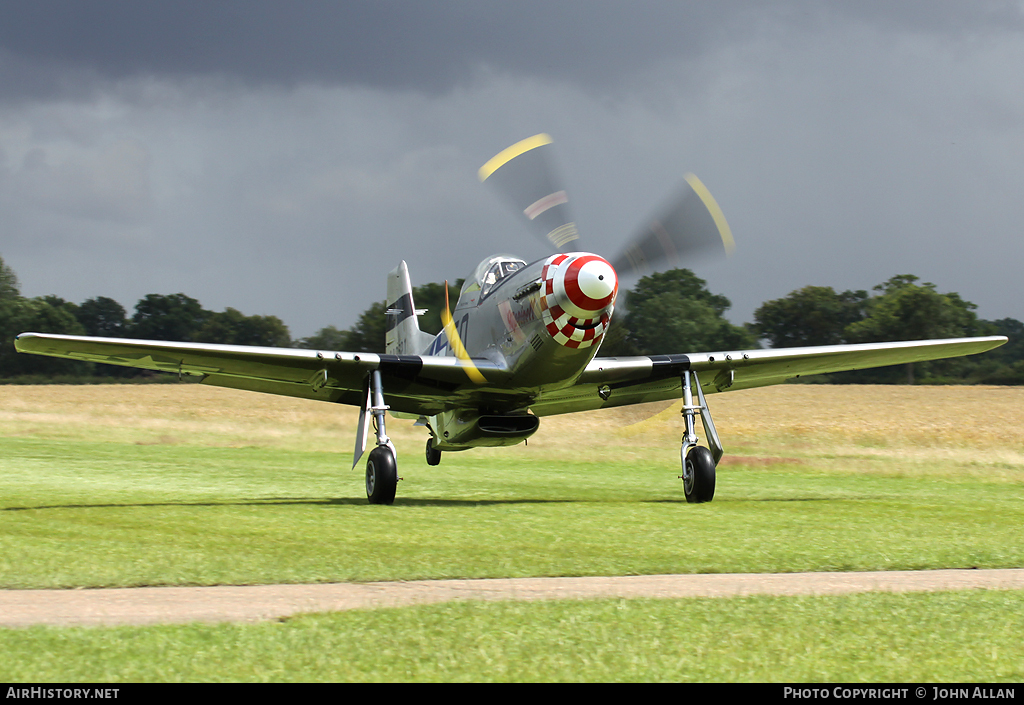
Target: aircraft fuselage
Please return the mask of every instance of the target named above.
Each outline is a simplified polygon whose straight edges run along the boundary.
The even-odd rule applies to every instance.
[[[516,388],[544,388],[570,386],[598,351],[612,313],[617,286],[614,270],[602,258],[585,253],[569,253],[524,265],[489,285],[464,287],[452,314],[453,322],[470,358],[486,360],[510,372]],[[442,330],[425,354],[455,355],[446,334]],[[579,287],[579,280],[588,273],[578,271],[588,266],[601,270],[592,278],[605,277],[595,287]],[[583,258],[582,268],[572,266]],[[586,296],[587,292],[603,296]]]
[[[452,314],[453,325],[470,361],[485,361],[506,372],[510,388],[488,408],[455,410],[433,418],[432,426],[439,437],[437,448],[450,450],[481,445],[504,445],[519,442],[537,427],[527,428],[520,419],[538,393],[573,385],[597,352],[609,324],[617,291],[617,276],[605,259],[586,253],[558,254],[530,264],[512,258],[496,257],[483,261],[472,279],[467,281]],[[458,444],[454,432],[478,416],[491,418],[494,424],[509,423],[508,433],[458,435]],[[457,356],[449,335],[442,330],[423,354],[446,356]],[[453,440],[445,443],[445,430]]]

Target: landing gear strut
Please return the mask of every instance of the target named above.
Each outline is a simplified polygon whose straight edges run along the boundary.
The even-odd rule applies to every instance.
[[[369,424],[372,416],[377,446],[370,452],[366,467],[366,491],[370,504],[392,504],[395,498],[398,479],[395,447],[386,434],[385,423],[386,412],[389,408],[384,402],[382,385],[379,370],[373,370],[367,380],[364,408],[361,412],[355,451],[354,467],[365,449]]]
[[[682,440],[681,455],[683,488],[687,501],[694,504],[712,501],[715,491],[715,469],[724,452],[709,410],[696,371],[685,371],[682,376],[683,394],[683,404],[681,412],[685,421],[686,430]],[[698,446],[698,438],[695,432],[695,414],[700,416],[710,449]],[[695,386],[698,404],[694,405],[693,390]]]

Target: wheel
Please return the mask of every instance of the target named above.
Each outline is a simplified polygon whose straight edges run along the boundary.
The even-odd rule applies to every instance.
[[[397,473],[397,465],[393,452],[386,446],[378,446],[371,451],[366,467],[366,491],[368,499],[371,504],[392,504],[395,498],[398,478]]]
[[[433,438],[427,438],[425,455],[427,464],[431,466],[438,466],[441,460],[441,450],[436,450],[433,446]]]
[[[715,490],[715,464],[710,451],[702,446],[696,446],[686,455],[683,471],[683,489],[688,503],[700,503],[712,501]]]

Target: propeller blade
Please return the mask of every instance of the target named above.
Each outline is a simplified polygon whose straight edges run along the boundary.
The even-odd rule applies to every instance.
[[[651,402],[628,407],[619,407],[629,410],[623,414],[620,431],[624,436],[634,436],[642,433],[653,432],[660,428],[678,421],[678,406],[679,400],[666,400],[658,402]]]
[[[663,210],[659,216],[633,237],[630,243],[612,262],[614,269],[620,273],[642,275],[652,273],[662,266],[679,267],[686,258],[699,254],[718,253],[732,254],[735,246],[731,231],[719,206],[703,183],[694,174],[687,174],[681,192]]]
[[[476,384],[482,384],[487,381],[482,374],[473,363],[462,342],[450,313],[448,283],[446,279],[445,284],[445,306],[441,313],[441,317],[444,332],[451,348],[455,354],[456,358],[461,361],[469,379]]]
[[[552,138],[542,133],[521,141],[503,150],[483,165],[478,172],[480,181],[492,183],[516,209],[520,211],[528,218],[534,230],[559,252],[565,251],[568,244],[578,238],[578,230],[570,214],[566,191],[560,188],[548,159]]]

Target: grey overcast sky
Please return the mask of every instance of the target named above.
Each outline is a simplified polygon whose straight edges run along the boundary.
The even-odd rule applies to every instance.
[[[463,277],[487,254],[500,251],[535,259],[547,253],[496,195],[476,181],[476,168],[504,147],[543,130],[555,138],[559,172],[571,194],[584,249],[610,256],[692,170],[709,186],[731,224],[738,250],[729,260],[693,262],[693,269],[733,302],[730,319],[749,322],[757,305],[809,284],[866,290],[896,274],[911,273],[976,303],[982,318],[1024,317],[1024,224],[1024,3],[989,0],[708,2],[579,0],[325,1],[212,0],[145,3],[134,0],[0,0],[0,255],[17,272],[25,295],[55,294],[76,302],[100,295],[118,299],[129,311],[144,294],[185,292],[210,309],[279,316],[298,338],[329,324],[347,328],[372,301],[384,298],[384,274],[405,259],[417,284]]]

